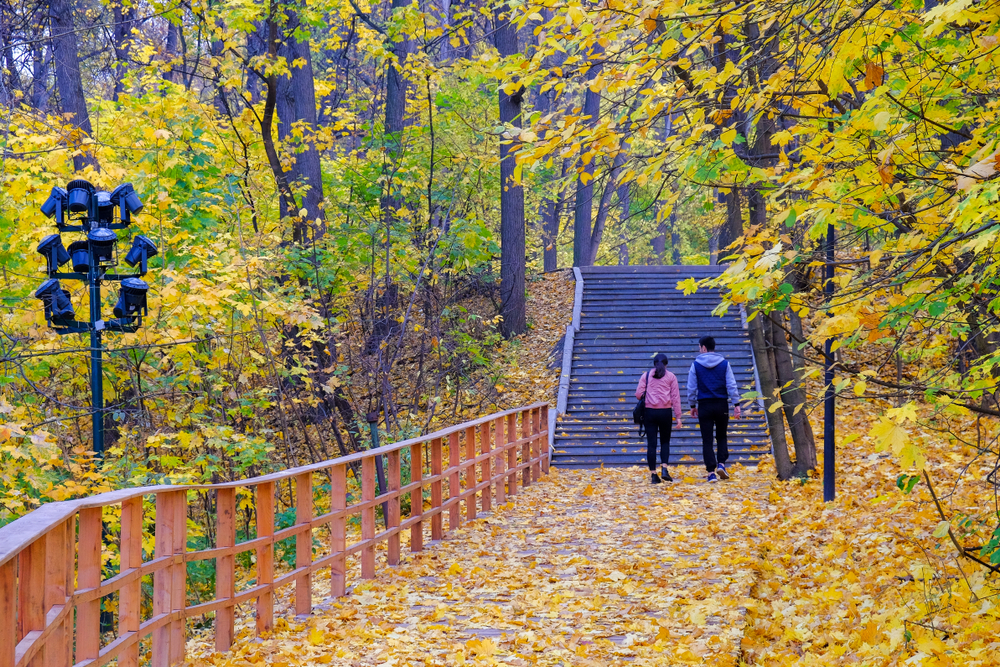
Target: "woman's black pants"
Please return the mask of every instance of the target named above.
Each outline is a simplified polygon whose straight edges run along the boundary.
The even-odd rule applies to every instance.
[[[650,472],[656,469],[657,434],[659,434],[660,444],[660,455],[662,465],[668,465],[670,440],[673,417],[672,408],[656,409],[646,408],[644,415],[644,424],[647,440],[647,459]]]

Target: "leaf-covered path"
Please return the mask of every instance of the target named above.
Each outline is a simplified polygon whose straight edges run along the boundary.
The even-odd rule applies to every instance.
[[[557,471],[519,495],[515,501],[466,526],[395,568],[381,568],[375,580],[350,579],[355,585],[349,597],[326,601],[309,619],[279,618],[272,637],[255,642],[248,626],[229,655],[203,653],[190,664],[243,665],[247,664],[422,665],[462,664],[571,665],[735,664],[753,570],[746,565],[756,554],[743,529],[766,500],[767,482],[749,470],[738,468],[732,481],[707,485],[700,477],[652,487],[644,469]],[[325,598],[329,582],[319,579],[315,586],[317,601]],[[675,474],[698,474],[693,468],[675,468]]]

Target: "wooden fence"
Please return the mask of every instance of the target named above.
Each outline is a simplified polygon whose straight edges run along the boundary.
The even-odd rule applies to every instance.
[[[409,529],[411,553],[421,551],[427,533],[432,541],[444,538],[444,515],[451,530],[466,521],[502,502],[548,472],[548,403],[537,403],[454,426],[422,437],[315,464],[242,481],[206,486],[156,486],[121,490],[73,501],[51,503],[0,529],[0,667],[37,667],[100,666],[114,660],[122,667],[139,665],[141,641],[150,636],[150,655],[153,666],[174,665],[185,657],[186,619],[215,612],[215,648],[226,652],[233,642],[236,604],[255,602],[257,633],[272,628],[276,588],[294,583],[295,614],[311,613],[312,577],[320,568],[331,569],[331,596],[346,594],[347,556],[358,555],[363,579],[376,576],[376,544],[386,542],[386,563],[396,566],[400,559],[400,534]],[[216,515],[214,548],[188,552],[188,491],[214,490]],[[215,599],[188,606],[187,563],[215,559]],[[254,497],[256,534],[237,544],[237,493],[241,488]],[[101,551],[113,550],[113,537],[104,528],[104,513],[120,511],[119,570],[107,578]],[[275,497],[277,485],[285,481],[293,489],[295,518],[292,526],[275,530]],[[294,568],[275,576],[275,544],[292,537],[296,546]],[[255,552],[255,575],[249,588],[237,591],[236,557],[245,552]],[[315,516],[314,500],[328,491],[313,484],[317,473],[329,479],[329,511]],[[110,631],[106,612],[102,623],[101,598],[117,595],[117,632]],[[348,505],[348,469],[360,469],[361,500]],[[321,528],[329,538],[328,554],[313,560],[313,533]],[[144,517],[156,528],[154,553],[144,554],[142,544]],[[376,457],[386,457],[387,491],[379,496],[376,481]],[[360,516],[360,540],[349,544],[347,522],[351,516]],[[152,603],[143,605],[142,580],[152,575]],[[410,482],[403,484],[400,476],[406,451],[410,455]],[[385,506],[384,529],[377,531],[376,509]],[[409,517],[401,517],[401,499],[411,498]],[[424,490],[429,488],[429,507],[425,507]]]

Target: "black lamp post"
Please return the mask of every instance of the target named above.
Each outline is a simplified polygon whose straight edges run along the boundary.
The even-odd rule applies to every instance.
[[[59,232],[81,232],[87,236],[64,247],[60,234],[47,235],[36,250],[45,257],[48,280],[34,293],[44,304],[46,321],[60,335],[89,333],[91,340],[91,377],[94,451],[100,456],[104,454],[102,363],[103,359],[102,332],[132,333],[138,330],[147,311],[146,295],[149,287],[140,277],[147,272],[147,259],[157,255],[157,247],[145,236],[137,235],[124,261],[130,266],[140,265],[136,274],[112,273],[118,262],[116,230],[125,230],[132,224],[132,215],[141,212],[143,205],[131,183],[120,185],[111,193],[96,190],[87,180],[77,179],[69,183],[65,189],[56,186],[40,209],[47,217],[54,218]],[[61,287],[60,280],[77,280],[89,286],[90,322],[77,321],[69,292]],[[121,284],[113,319],[106,321],[102,318],[101,287],[103,282]],[[60,267],[71,261],[73,273],[60,272]]]

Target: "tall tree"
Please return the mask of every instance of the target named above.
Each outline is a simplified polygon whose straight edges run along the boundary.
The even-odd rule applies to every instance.
[[[309,236],[318,237],[325,233],[324,198],[321,165],[315,141],[317,126],[316,103],[310,39],[298,35],[308,35],[308,29],[302,25],[298,7],[290,6],[281,46],[277,53],[284,58],[290,74],[278,78],[276,108],[279,121],[278,133],[284,149],[292,156],[291,167],[288,176],[295,198],[282,198],[282,215],[297,217],[292,240],[300,244],[309,242]],[[296,146],[295,133],[302,131],[302,143]],[[294,210],[288,209],[293,203],[300,208]]]
[[[407,83],[404,70],[412,46],[407,34],[397,36],[389,35],[385,38],[392,40],[390,50],[392,57],[386,66],[385,116],[384,131],[386,150],[386,167],[389,172],[381,201],[382,216],[387,228],[391,226],[403,201],[394,192],[395,173],[402,155],[407,103]],[[411,4],[411,0],[392,0],[392,10],[394,14],[399,12]]]
[[[515,81],[505,86],[501,85],[498,93],[500,122],[511,129],[511,140],[501,141],[501,192],[500,196],[501,222],[500,230],[501,244],[500,292],[501,298],[502,334],[508,338],[523,333],[526,329],[525,276],[525,232],[523,187],[515,177],[517,138],[518,126],[521,122],[521,105],[525,88]],[[517,26],[511,21],[510,6],[505,4],[495,9],[495,45],[502,59],[519,54]]]
[[[83,89],[77,41],[74,23],[75,8],[72,0],[49,0],[49,15],[56,82],[59,95],[60,108],[77,130],[71,144],[76,150],[73,159],[75,171],[81,171],[88,166],[99,170],[99,164],[91,149],[83,146],[85,140],[94,137],[86,100]]]
[[[574,210],[573,266],[585,266],[592,263],[591,257],[593,253],[591,249],[593,207],[595,155],[587,153],[592,150],[585,144],[582,153],[576,187],[576,196]],[[595,57],[601,55],[602,49],[595,44],[589,58],[589,68],[586,75],[585,96],[583,110],[583,115],[586,121],[591,127],[596,125],[600,111],[601,93],[591,89],[590,84],[600,73],[603,63],[595,62]]]
[[[114,3],[113,8],[114,23],[113,46],[115,55],[114,84],[113,98],[116,102],[124,90],[124,80],[130,55],[131,40],[130,42],[132,28],[134,24],[135,10],[133,4],[126,5],[120,1]]]

